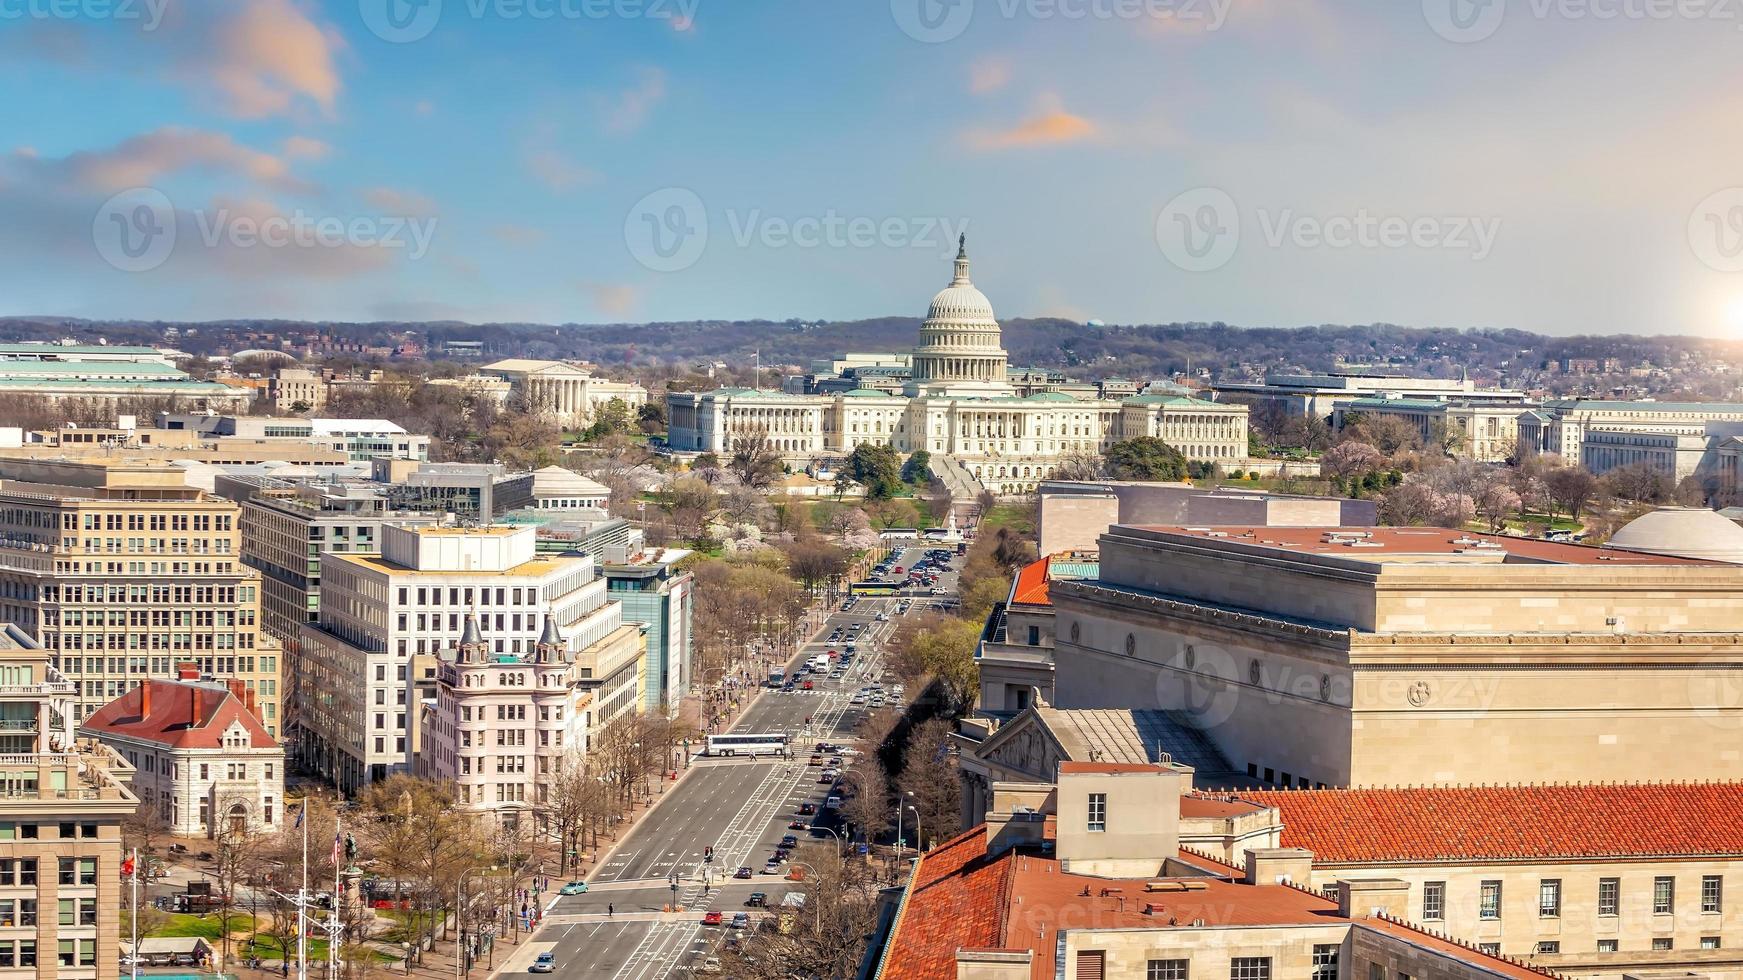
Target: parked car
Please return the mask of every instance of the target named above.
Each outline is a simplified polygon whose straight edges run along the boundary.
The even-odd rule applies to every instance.
[[[798,842],[798,838],[794,835],[785,835],[781,840],[780,845],[784,847],[795,847]]]
[[[741,929],[748,928],[750,924],[750,918],[748,912],[734,912],[731,922],[731,927],[735,929]]]
[[[723,913],[717,910],[710,910],[705,913],[702,920],[702,924],[706,926],[718,926],[722,924],[723,920]]]
[[[806,816],[816,815],[817,810],[816,804],[809,802],[805,802],[800,804],[798,811],[799,815]]]

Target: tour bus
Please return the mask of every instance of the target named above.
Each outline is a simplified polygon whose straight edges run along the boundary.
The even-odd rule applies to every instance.
[[[876,581],[864,581],[850,584],[849,589],[850,595],[857,596],[892,596],[898,594],[900,589],[900,583]]]
[[[782,670],[772,670],[769,675],[767,682],[768,688],[778,688],[782,686],[785,681],[785,672]]]
[[[705,755],[715,757],[772,755],[786,755],[789,736],[783,733],[747,734],[730,733],[706,736]]]

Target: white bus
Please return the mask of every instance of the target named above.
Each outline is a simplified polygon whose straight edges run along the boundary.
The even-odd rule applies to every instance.
[[[782,733],[748,734],[730,733],[706,736],[705,755],[713,757],[772,755],[787,755],[789,735]]]

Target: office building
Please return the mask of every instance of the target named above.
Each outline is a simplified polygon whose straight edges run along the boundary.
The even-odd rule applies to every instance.
[[[679,700],[692,682],[691,669],[694,599],[694,575],[678,566],[692,553],[685,549],[660,548],[644,549],[638,546],[635,550],[607,549],[601,557],[601,567],[612,599],[622,604],[624,618],[645,627],[646,645],[643,712],[669,715],[676,712]]]
[[[548,617],[553,617],[574,651],[586,650],[623,626],[620,606],[607,601],[606,586],[590,556],[536,554],[533,527],[404,527],[384,523],[379,530],[380,553],[322,553],[318,620],[303,626],[301,658],[307,669],[302,713],[304,754],[316,770],[349,794],[362,784],[407,770],[407,757],[417,715],[408,715],[413,656],[451,649],[459,642],[467,615],[477,615],[494,654],[530,655]]]
[[[26,631],[8,623],[0,626],[0,712],[6,721],[0,757],[0,976],[49,980],[118,980],[123,903],[122,825],[139,806],[128,785],[134,772],[120,756],[98,741],[74,737],[72,708],[75,689]]]
[[[1268,374],[1263,382],[1220,382],[1213,386],[1220,399],[1248,405],[1255,409],[1276,412],[1286,416],[1307,416],[1330,420],[1339,405],[1358,399],[1384,397],[1479,404],[1484,403],[1519,404],[1527,400],[1524,391],[1505,389],[1480,389],[1469,378],[1449,379],[1415,378],[1394,374],[1349,369],[1317,374]]]
[[[260,630],[260,575],[241,561],[239,506],[186,485],[180,469],[158,463],[0,458],[0,606],[39,640],[58,669],[78,687],[73,712],[78,720],[149,678],[174,678],[178,663],[193,662],[203,676],[239,680],[253,693],[264,725],[275,734],[280,724],[280,647]]]

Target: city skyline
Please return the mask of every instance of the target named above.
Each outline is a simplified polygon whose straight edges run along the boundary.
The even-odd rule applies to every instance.
[[[729,9],[696,0],[251,2],[17,4],[0,13],[1,76],[33,96],[0,108],[0,204],[9,314],[200,320],[233,317],[568,322],[917,315],[912,296],[967,232],[1003,318],[1054,316],[1119,323],[1219,321],[1252,326],[1374,322],[1578,333],[1734,335],[1743,328],[1742,180],[1726,164],[1735,132],[1722,82],[1739,26],[1723,6],[1420,3],[1368,10],[1250,0],[1157,3],[901,0],[826,11],[783,3]]]

